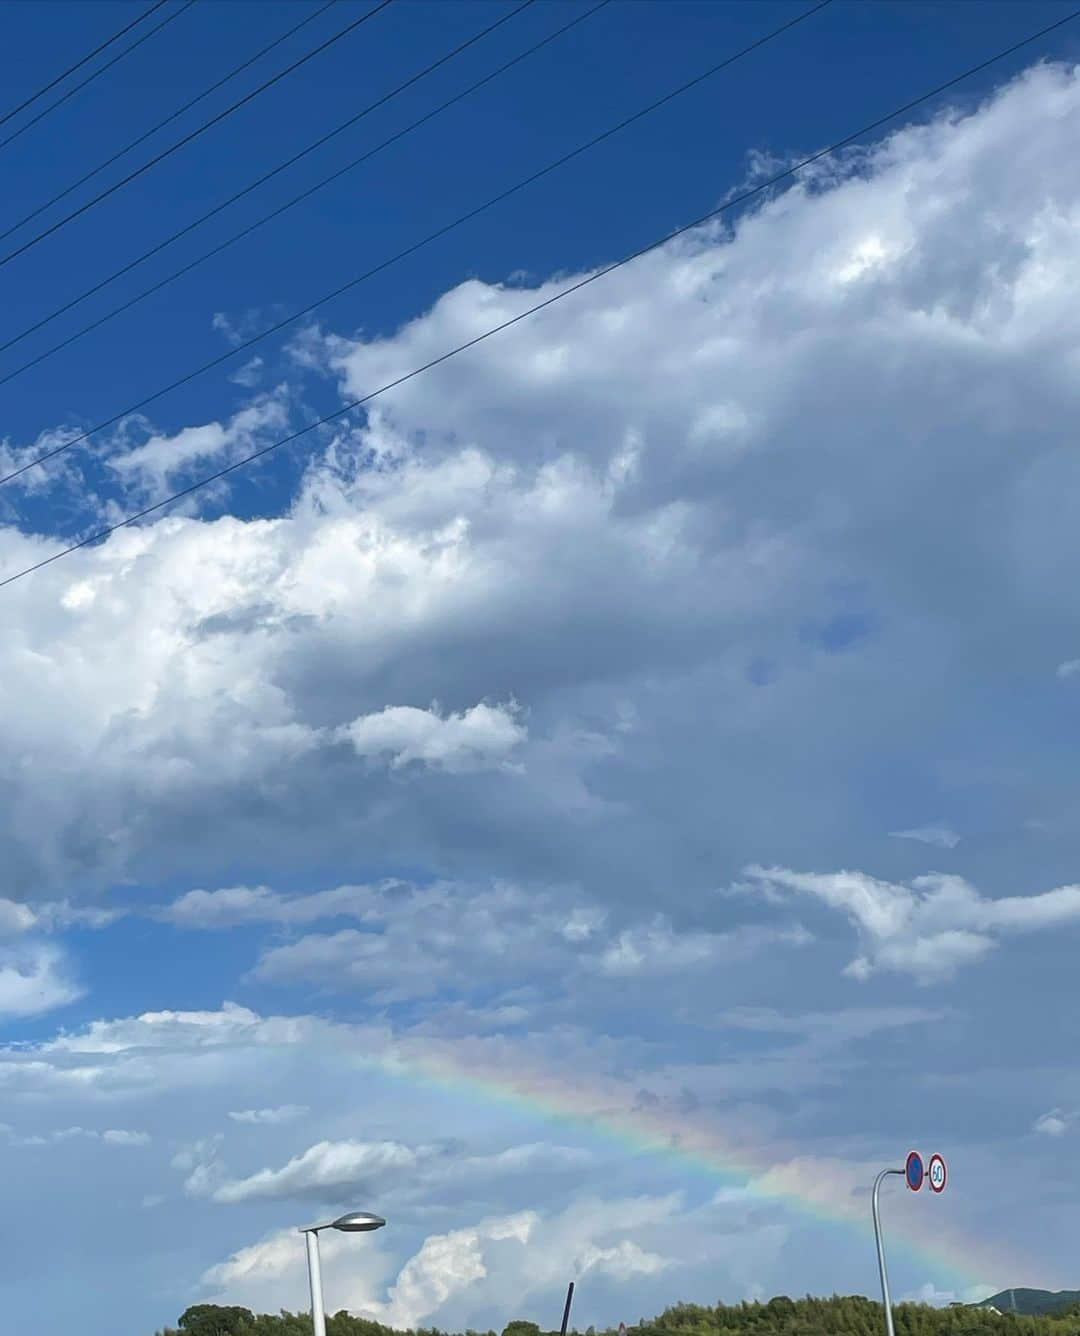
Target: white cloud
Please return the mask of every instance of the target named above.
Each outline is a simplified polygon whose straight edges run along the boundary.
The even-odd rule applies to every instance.
[[[18,1136],[8,1127],[0,1128],[12,1143],[21,1146],[42,1146],[56,1144],[77,1139],[87,1139],[118,1147],[144,1147],[150,1144],[152,1139],[147,1132],[118,1129],[109,1129],[99,1131],[78,1126],[71,1126],[43,1134],[37,1133],[25,1136]]]
[[[229,1111],[229,1118],[238,1123],[249,1125],[278,1125],[291,1122],[301,1118],[309,1112],[308,1106],[289,1104],[268,1108]]]
[[[614,977],[659,975],[711,968],[729,960],[743,958],[774,945],[802,946],[812,941],[812,936],[800,927],[788,928],[749,927],[725,933],[707,932],[675,932],[667,921],[658,915],[651,923],[620,932],[601,953],[595,963],[601,974]]]
[[[902,1295],[900,1301],[907,1303],[925,1304],[936,1307],[944,1307],[953,1303],[976,1304],[996,1293],[994,1286],[988,1285],[970,1286],[958,1291],[939,1288],[933,1281],[928,1281],[916,1289]]]
[[[635,1275],[654,1275],[673,1263],[642,1245],[663,1226],[670,1225],[683,1203],[677,1196],[612,1200],[580,1199],[557,1214],[528,1211],[488,1219],[473,1227],[431,1237],[402,1269],[385,1302],[367,1310],[376,1318],[391,1325],[415,1327],[469,1292],[468,1311],[475,1312],[484,1304],[503,1315],[513,1305],[529,1310],[531,1296],[565,1285],[565,1276],[605,1272],[621,1283]]]
[[[145,1132],[120,1129],[107,1129],[101,1135],[101,1139],[105,1144],[128,1147],[141,1147],[149,1145],[151,1141],[150,1135]]]
[[[19,936],[33,929],[37,924],[37,915],[27,905],[7,899],[0,898],[0,936],[7,937]]]
[[[927,844],[944,849],[952,849],[960,843],[961,837],[945,825],[928,825],[907,830],[889,832],[892,838],[906,839]]]
[[[626,1280],[637,1275],[652,1276],[674,1265],[673,1260],[644,1249],[638,1244],[629,1240],[622,1240],[618,1245],[605,1248],[591,1246],[585,1249],[580,1258],[581,1273],[585,1274],[592,1270],[606,1271],[618,1280]]]
[[[483,1255],[482,1241],[503,1236],[510,1230],[526,1242],[537,1219],[530,1212],[514,1219],[496,1221],[485,1227],[463,1229],[427,1238],[418,1253],[405,1264],[392,1287],[387,1302],[374,1306],[373,1314],[388,1325],[417,1326],[424,1317],[437,1311],[452,1296],[486,1278],[488,1274]]]
[[[161,912],[162,917],[183,927],[194,929],[217,929],[257,923],[295,924],[342,916],[364,919],[379,916],[379,900],[399,886],[398,882],[386,882],[376,886],[344,886],[307,895],[286,896],[263,886],[255,887],[238,886],[211,891],[196,889],[183,894]]]
[[[266,1034],[264,1021],[255,1011],[227,1001],[216,1011],[176,1010],[148,1011],[132,1017],[93,1021],[80,1031],[62,1034],[42,1045],[42,1052],[93,1055],[117,1055],[136,1050],[181,1048],[191,1050],[233,1043],[239,1037],[255,1037]]]
[[[261,378],[264,367],[263,357],[255,356],[242,365],[229,376],[233,382],[248,388],[255,386]]]
[[[541,1143],[512,1146],[493,1153],[463,1154],[450,1148],[431,1145],[410,1146],[395,1141],[369,1142],[348,1141],[319,1141],[277,1169],[267,1168],[241,1179],[228,1179],[216,1157],[216,1142],[210,1155],[203,1151],[201,1163],[215,1162],[213,1176],[203,1175],[190,1186],[193,1196],[202,1193],[225,1205],[259,1200],[300,1199],[331,1202],[354,1190],[366,1196],[377,1192],[383,1197],[402,1188],[411,1193],[430,1193],[448,1182],[469,1185],[520,1175],[578,1169],[592,1162],[592,1156],[584,1150]],[[178,1167],[191,1167],[188,1157]]]
[[[307,1307],[307,1266],[303,1239],[295,1229],[283,1229],[233,1253],[228,1259],[207,1269],[202,1276],[202,1287],[210,1299],[247,1306],[257,1311],[304,1311]],[[384,1277],[387,1264],[377,1236],[365,1237],[360,1247],[355,1237],[328,1231],[319,1237],[325,1294],[333,1312],[343,1308],[361,1312],[372,1302]]]
[[[288,422],[286,395],[279,391],[262,397],[235,413],[227,424],[213,423],[183,429],[170,436],[152,433],[138,445],[128,445],[132,427],[146,429],[148,425],[140,419],[123,424],[118,441],[126,447],[109,456],[108,465],[123,481],[130,494],[143,496],[148,503],[166,496],[193,467],[205,472],[208,465],[221,463],[250,452],[269,434],[281,434]]]
[[[453,773],[492,767],[504,768],[513,752],[527,738],[526,730],[516,721],[516,708],[479,704],[461,713],[442,716],[437,709],[425,710],[403,706],[387,707],[377,713],[361,717],[339,730],[339,736],[349,739],[358,756],[370,758],[388,758],[394,769],[416,762]]]
[[[306,935],[263,952],[255,972],[258,978],[279,982],[309,980],[329,989],[356,988],[389,1002],[424,996],[440,991],[475,992],[500,982],[508,988],[520,981],[520,960],[527,959],[533,985],[555,975],[578,982],[591,975],[613,978],[649,977],[675,979],[707,971],[721,963],[748,959],[771,946],[800,946],[812,939],[800,927],[743,927],[724,931],[678,931],[662,914],[621,928],[611,924],[605,911],[575,895],[502,884],[480,889],[443,882],[424,887],[389,881],[373,887],[343,887],[306,896],[284,897],[262,888],[187,893],[166,912],[173,921],[203,927],[260,921],[301,923],[324,917],[347,916],[360,920],[365,927]]]
[[[1076,676],[1080,675],[1080,658],[1061,662],[1056,669],[1056,674],[1059,679],[1064,680],[1070,679]]]
[[[264,1169],[244,1179],[226,1181],[215,1187],[212,1194],[215,1201],[231,1204],[259,1199],[298,1198],[332,1199],[342,1190],[358,1186],[370,1189],[416,1169],[433,1152],[425,1148],[414,1149],[396,1142],[371,1143],[348,1141],[336,1143],[319,1142],[278,1170]]]
[[[864,949],[847,967],[846,971],[861,980],[880,970],[911,974],[924,983],[950,977],[961,966],[979,960],[995,947],[1000,936],[1008,933],[1033,932],[1080,922],[1080,886],[1070,885],[1033,895],[986,898],[960,877],[939,874],[926,875],[905,883],[884,882],[857,871],[826,874],[799,873],[783,868],[750,867],[745,874],[753,884],[812,895],[846,915],[858,933]]]
[[[973,733],[971,711],[1003,719],[1004,703],[963,693],[933,665],[993,660],[1009,672],[1046,681],[1074,589],[1070,455],[1059,443],[1075,418],[1077,187],[1045,166],[1070,150],[1080,99],[1072,69],[1041,65],[968,114],[951,113],[849,155],[737,222],[685,236],[386,397],[363,423],[310,443],[312,468],[272,519],[161,517],[88,548],[7,589],[0,679],[23,706],[0,719],[1,834],[11,863],[12,894],[143,881],[166,861],[193,886],[258,847],[257,881],[310,840],[332,865],[363,848],[369,868],[412,866],[438,876],[500,875],[602,885],[601,898],[651,904],[663,875],[676,887],[701,878],[699,794],[722,791],[729,869],[767,855],[777,831],[818,837],[833,867],[888,823],[876,802],[854,826],[841,779],[901,744],[947,768]],[[306,337],[309,360],[335,371],[345,393],[364,391],[557,289],[562,279],[534,289],[468,281],[385,339]],[[165,434],[143,424],[112,472],[145,492],[207,452],[217,460],[270,429],[289,400],[270,395],[228,417]],[[4,570],[48,553],[54,540],[0,525]],[[1002,735],[1003,765],[1029,771],[1031,731]],[[1038,783],[1056,791],[1070,781],[1065,760],[1044,754]],[[993,163],[1016,160],[1008,194]],[[909,514],[920,514],[920,543],[911,545]],[[983,500],[968,505],[975,466]],[[827,745],[837,765],[813,765]]]
[[[0,1016],[17,1017],[39,1015],[69,1004],[83,995],[83,990],[71,979],[67,956],[61,949],[50,944],[31,943],[4,950],[0,955]]]
[[[1059,1137],[1069,1130],[1080,1115],[1076,1112],[1068,1112],[1056,1107],[1038,1118],[1034,1122],[1032,1130],[1040,1134],[1052,1137]]]
[[[332,1308],[340,1306],[398,1328],[414,1328],[464,1302],[472,1313],[484,1306],[504,1320],[514,1306],[528,1311],[532,1296],[565,1284],[565,1276],[604,1273],[621,1283],[634,1276],[653,1276],[674,1263],[642,1245],[650,1231],[673,1222],[681,1203],[677,1197],[606,1200],[583,1199],[554,1216],[528,1211],[487,1217],[472,1225],[428,1236],[400,1269],[381,1299],[371,1275],[386,1268],[379,1254],[325,1236],[323,1259]],[[304,1260],[296,1235],[282,1232],[241,1250],[203,1275],[204,1287],[221,1302],[252,1303],[263,1310],[278,1301],[277,1295],[302,1295]],[[357,1270],[347,1273],[341,1262],[354,1256]]]
[[[110,925],[125,914],[121,909],[74,905],[67,901],[29,904],[0,897],[0,938],[22,936],[32,931],[49,932],[72,927],[102,928]]]
[[[358,1026],[230,1008],[187,1014],[150,995],[151,1011],[0,1051],[4,1104],[55,1108],[56,1125],[153,1127],[141,1101],[188,1124],[175,1138],[228,1137],[182,1171],[210,1193],[317,1141],[425,1141],[426,1102],[378,1093],[378,1127],[333,1120],[334,1094],[379,1084],[393,1064],[512,1084],[526,1100],[570,1093],[583,1116],[650,1108],[660,1124],[759,1138],[828,1128],[846,1147],[866,1133],[857,1086],[873,1009],[798,1017],[805,959],[768,952],[740,969],[747,904],[704,894],[752,859],[813,868],[867,867],[899,810],[964,813],[963,829],[1019,833],[972,844],[968,883],[849,880],[826,897],[860,937],[852,970],[936,978],[1025,928],[1071,933],[1073,890],[993,901],[985,887],[1056,885],[1075,856],[1075,764],[1060,721],[1068,702],[1051,670],[1065,657],[1080,568],[1076,538],[1080,186],[1062,170],[1080,130],[1080,81],[1072,68],[1038,67],[969,114],[951,113],[852,154],[732,226],[702,229],[391,395],[368,419],[311,442],[311,470],[287,498],[264,471],[246,473],[243,515],[264,504],[269,519],[159,517],[4,589],[0,729],[0,844],[10,902],[124,887],[207,887],[166,912],[189,927],[259,922],[279,928],[262,968],[318,987],[328,967],[369,997]],[[413,1314],[448,1276],[439,1321],[500,1313],[563,1288],[569,1265],[593,1256],[591,1285],[638,1293],[603,1269],[699,1253],[674,1212],[649,1228],[565,1234],[545,1204],[552,1272],[533,1280],[534,1249],[479,1233],[433,1249],[397,1298]],[[469,282],[378,341],[305,339],[310,362],[359,390],[554,291]],[[268,418],[132,428],[109,502],[155,492],[175,464],[189,472],[274,429]],[[50,554],[57,538],[16,528],[101,493],[102,457],[71,453],[63,469],[31,475],[33,504],[0,525],[0,569]],[[1030,997],[983,990],[979,1022],[1012,1007],[1030,1040],[1012,1060],[1034,1067],[1053,1043],[1051,969],[1033,972]],[[368,1249],[343,1253],[340,1294],[388,1305],[387,1286],[351,1276],[394,1246],[419,1256],[422,1239],[389,1231]],[[253,1239],[280,1202],[230,1211],[174,1197],[178,1227],[213,1216],[212,1260],[233,1250],[224,1232],[250,1213]],[[976,1043],[935,1079],[930,1025],[896,1017],[890,1056],[917,1051],[923,1081],[962,1081]],[[304,1305],[303,1255],[292,1236],[286,1280],[245,1260],[257,1306]],[[778,1242],[769,1234],[722,1271],[731,1294],[769,1283]],[[477,1220],[512,1218],[526,1196],[520,1179],[468,1212],[430,1225],[442,1239]],[[274,1108],[319,1091],[310,1126],[238,1123],[228,1112]],[[1032,872],[1020,821],[1032,811],[1046,819],[1052,872]],[[996,1084],[1024,1127],[1035,1076]],[[374,880],[389,869],[416,873],[400,909]],[[359,884],[306,896],[314,849],[325,881]],[[155,1158],[119,1151],[78,1157],[110,1168]],[[811,1250],[790,1248],[790,1275],[805,1275]],[[1024,1154],[1049,1156],[1057,1143],[1032,1136]],[[826,895],[761,882],[771,896]],[[684,1278],[658,1272],[651,1294]],[[327,924],[301,945],[297,926]]]

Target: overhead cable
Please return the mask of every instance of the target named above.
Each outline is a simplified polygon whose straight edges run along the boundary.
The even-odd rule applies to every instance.
[[[143,22],[151,15],[166,4],[168,0],[156,0],[149,7],[108,38],[17,105],[0,115],[0,125],[4,124],[17,115],[115,42],[132,29]]]
[[[148,129],[53,196],[39,205],[0,233],[1,242],[84,184],[212,94],[341,0],[327,0],[323,4],[271,42],[234,67],[222,77]]]
[[[185,0],[179,6],[131,43],[66,91],[59,97],[0,141],[0,150],[6,147],[72,98],[109,69],[192,7],[196,0]]]
[[[0,354],[14,346],[131,271],[288,168],[412,86],[538,1],[521,0],[521,3],[396,86],[305,147],[144,252],[0,344]],[[201,255],[186,264],[0,378],[1,386],[188,272],[310,196],[488,82],[495,74],[486,76],[397,133]],[[558,36],[612,1],[603,0],[559,29],[553,36]],[[525,53],[527,55],[553,39],[549,36]],[[494,73],[500,73],[524,57],[517,57]]]
[[[0,268],[6,265],[70,223],[218,124],[296,70],[348,35],[361,25],[389,6],[394,0],[378,0],[374,7],[245,95],[195,128],[114,183],[0,258]]]
[[[110,417],[21,465],[0,478],[0,487],[28,471],[83,443],[93,436],[236,356],[396,263],[545,176],[678,97],[829,5],[833,0],[820,0],[816,5],[659,98],[520,181],[430,234],[284,318]],[[565,27],[547,39],[557,36]]]

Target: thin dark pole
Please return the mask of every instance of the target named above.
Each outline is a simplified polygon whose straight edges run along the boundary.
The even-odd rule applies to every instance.
[[[567,1329],[574,1291],[574,1281],[569,1282],[561,1328],[561,1336],[566,1336]]]

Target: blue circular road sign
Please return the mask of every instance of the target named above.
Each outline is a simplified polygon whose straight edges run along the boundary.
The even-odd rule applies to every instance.
[[[922,1158],[917,1151],[911,1151],[907,1157],[905,1168],[905,1175],[907,1186],[914,1191],[920,1190],[924,1180],[924,1166]]]

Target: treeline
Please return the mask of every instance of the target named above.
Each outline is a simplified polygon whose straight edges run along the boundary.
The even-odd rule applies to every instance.
[[[655,1317],[628,1324],[628,1336],[883,1336],[882,1306],[862,1296],[792,1299],[780,1295],[766,1302],[748,1302],[730,1306],[674,1305]],[[1026,1316],[962,1306],[941,1309],[919,1304],[898,1304],[894,1310],[896,1336],[1080,1336],[1080,1303],[1044,1316]],[[180,1316],[177,1329],[167,1328],[156,1336],[312,1336],[310,1315],[284,1312],[274,1315],[257,1315],[244,1308],[197,1304]],[[375,1322],[340,1312],[327,1318],[327,1336],[453,1336],[433,1326],[405,1334]],[[515,1320],[498,1333],[467,1331],[463,1336],[558,1336],[531,1322]],[[614,1336],[614,1330],[588,1328],[585,1334],[575,1330],[572,1336]]]

